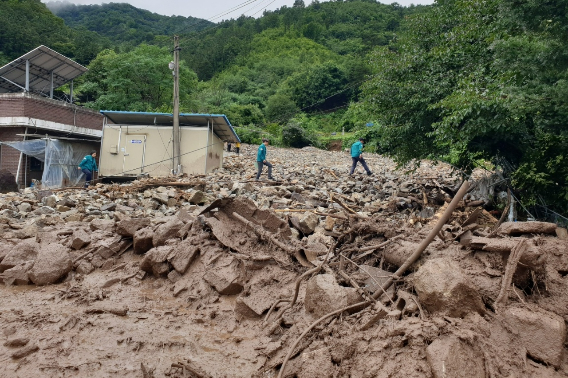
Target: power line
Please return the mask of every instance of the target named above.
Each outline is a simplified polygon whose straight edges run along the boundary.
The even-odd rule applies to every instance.
[[[254,3],[259,0],[248,0],[244,2],[233,7],[228,10],[223,11],[216,15],[208,19],[203,19],[192,24],[190,24],[184,28],[178,31],[177,33],[181,34],[191,28],[197,27],[201,24],[208,22],[212,22],[217,19],[224,16],[234,12],[239,9],[241,9],[246,6]],[[205,29],[200,32],[196,32],[195,36],[198,36],[204,33],[215,29],[221,26],[221,23],[216,23],[218,24],[210,28]]]

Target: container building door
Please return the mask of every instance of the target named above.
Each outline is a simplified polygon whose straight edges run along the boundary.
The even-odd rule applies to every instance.
[[[125,143],[122,151],[124,156],[123,165],[123,175],[130,176],[137,175],[144,172],[145,151],[146,139],[146,135],[127,135],[125,139]]]

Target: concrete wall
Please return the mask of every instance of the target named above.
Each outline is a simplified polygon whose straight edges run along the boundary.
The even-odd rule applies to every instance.
[[[147,173],[153,177],[159,177],[168,176],[173,168],[172,163],[173,150],[172,141],[173,128],[165,126],[123,126],[111,124],[105,126],[101,154],[100,172],[102,176],[136,175],[142,173]],[[207,158],[207,172],[222,167],[223,145],[219,138],[202,127],[189,127],[185,126],[180,128],[181,138],[181,163],[183,167],[183,172],[189,174],[205,174]],[[210,148],[205,148],[208,144],[208,136],[210,145],[212,140],[216,144]],[[143,147],[139,141],[146,144]]]

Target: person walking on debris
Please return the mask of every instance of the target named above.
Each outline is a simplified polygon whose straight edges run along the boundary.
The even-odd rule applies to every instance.
[[[82,171],[86,175],[85,188],[87,188],[90,184],[92,178],[93,172],[98,172],[98,169],[95,158],[96,158],[96,151],[92,150],[90,155],[86,155],[83,159],[79,165],[78,169]]]
[[[266,148],[269,144],[269,139],[263,139],[261,144],[258,149],[257,158],[257,167],[258,171],[256,177],[256,181],[258,181],[262,172],[264,164],[268,167],[268,180],[275,180],[272,176],[272,164],[267,161],[266,158],[267,149]]]
[[[237,142],[235,146],[236,147],[236,151],[237,155],[239,155],[241,143],[239,142]]]
[[[231,142],[227,142],[227,152],[231,152]]]
[[[358,138],[360,139],[351,146],[352,165],[350,175],[353,175],[356,168],[358,162],[360,162],[363,167],[366,171],[368,176],[372,176],[372,172],[369,169],[363,157],[362,156],[362,152],[365,142],[364,138]]]

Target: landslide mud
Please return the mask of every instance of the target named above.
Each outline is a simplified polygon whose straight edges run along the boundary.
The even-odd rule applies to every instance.
[[[480,199],[471,191],[423,254],[377,301],[369,299],[427,236],[459,183],[448,167],[425,164],[409,177],[394,169],[394,163],[375,155],[368,158],[378,177],[344,178],[349,161],[344,153],[269,148],[279,182],[252,184],[254,147],[244,146],[242,156],[228,155],[225,170],[206,177],[171,181],[149,180],[123,186],[101,185],[89,192],[13,193],[0,198],[0,277],[5,285],[0,287],[0,377],[278,377],[288,352],[292,352],[282,377],[567,377],[568,356],[565,344],[568,315],[568,243],[561,228],[550,234],[553,225],[502,225],[479,205],[467,206]],[[58,244],[58,261],[37,265],[35,274],[55,282],[39,287],[29,280],[38,255]],[[366,298],[370,304],[325,319],[299,340],[300,335],[321,315]],[[530,246],[517,262],[510,256],[521,240]],[[137,242],[149,246],[141,255],[133,252]],[[507,272],[513,273],[510,287],[502,286]],[[310,260],[304,266],[297,258],[299,250]]]

